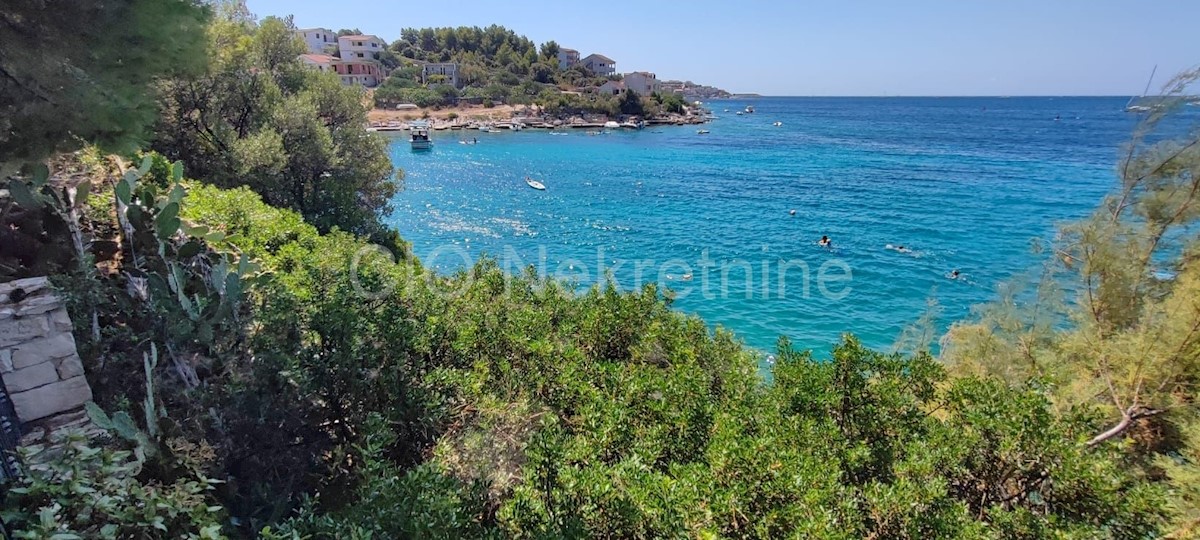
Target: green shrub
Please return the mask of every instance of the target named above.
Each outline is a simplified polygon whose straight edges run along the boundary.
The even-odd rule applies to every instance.
[[[224,538],[222,533],[223,509],[211,498],[215,482],[200,475],[189,475],[167,482],[140,480],[144,462],[132,452],[90,445],[87,435],[80,432],[64,432],[55,436],[50,445],[37,445],[20,449],[25,473],[9,491],[13,499],[7,503],[3,521],[14,531],[14,537],[32,539],[52,538],[64,540],[72,538],[162,538],[215,539]]]

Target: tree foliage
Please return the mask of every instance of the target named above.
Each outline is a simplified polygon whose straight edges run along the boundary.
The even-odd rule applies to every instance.
[[[1119,186],[1088,219],[1065,226],[1047,249],[1051,255],[1036,291],[1008,296],[1002,302],[981,311],[979,319],[954,325],[947,337],[945,356],[958,372],[995,375],[1017,386],[1032,384],[1049,385],[1059,407],[1093,409],[1104,419],[1089,436],[1088,445],[1099,448],[1117,441],[1152,474],[1158,474],[1156,464],[1171,456],[1173,478],[1192,478],[1196,473],[1194,422],[1196,415],[1195,386],[1200,377],[1200,269],[1195,225],[1200,217],[1200,138],[1184,117],[1173,113],[1186,101],[1180,98],[1200,77],[1200,72],[1190,71],[1171,81],[1142,121],[1118,166]],[[1180,530],[1195,530],[1194,494],[1180,484],[1176,508],[1182,508]]]
[[[202,46],[207,12],[194,2],[183,0],[123,0],[99,3],[82,0],[48,2],[36,0],[12,0],[0,5],[0,166],[40,160],[58,151],[72,150],[89,143],[128,153],[146,139],[146,128],[154,122],[157,112],[150,83],[159,78],[198,73],[205,65]]]
[[[336,227],[392,245],[396,241],[381,223],[400,181],[387,156],[386,140],[364,130],[366,110],[361,89],[343,86],[334,75],[304,69],[296,59],[303,47],[292,32],[290,21],[268,17],[256,26],[229,20],[218,20],[209,29],[211,63],[205,76],[174,79],[163,86],[164,113],[157,127],[154,148],[170,158],[182,160],[193,174],[219,186],[247,185],[275,206],[295,209],[323,232]]]

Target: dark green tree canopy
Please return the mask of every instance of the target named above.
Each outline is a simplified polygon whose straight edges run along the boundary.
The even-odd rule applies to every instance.
[[[157,110],[150,86],[158,78],[198,72],[204,68],[204,32],[209,10],[191,0],[118,0],[99,2],[87,0],[5,0],[0,7],[0,165],[43,159],[56,151],[70,150],[89,142],[107,149],[129,151],[144,139],[144,129],[154,122]]]
[[[304,51],[290,20],[267,16],[257,25],[224,19],[214,22],[210,31],[210,66],[205,76],[179,78],[163,86],[164,113],[157,127],[154,148],[170,158],[181,160],[198,176],[223,187],[245,185],[259,193],[272,205],[295,209],[323,232],[337,228],[381,240],[389,236],[380,221],[398,188],[383,138],[364,130],[367,121],[362,88],[343,86],[334,74],[306,70],[296,58]]]

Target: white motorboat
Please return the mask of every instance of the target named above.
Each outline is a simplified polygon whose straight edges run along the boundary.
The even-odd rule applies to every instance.
[[[697,131],[697,134],[703,135],[705,134],[709,134],[710,132],[709,130],[701,129]]]
[[[414,122],[410,124],[410,145],[413,150],[427,150],[432,148],[432,142],[429,135],[429,124],[424,122]]]
[[[534,180],[530,177],[526,177],[525,180],[528,186],[536,190],[544,190],[546,189],[545,185],[538,181]]]

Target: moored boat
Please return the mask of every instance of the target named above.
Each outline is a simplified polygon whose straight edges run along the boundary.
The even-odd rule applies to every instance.
[[[410,124],[410,145],[413,150],[427,150],[432,148],[432,142],[429,135],[430,127],[428,123],[422,122],[414,122]]]

